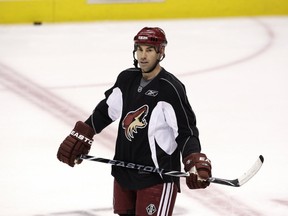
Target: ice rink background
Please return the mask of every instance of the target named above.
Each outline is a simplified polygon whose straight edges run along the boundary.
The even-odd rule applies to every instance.
[[[241,188],[235,188],[213,184],[206,190],[191,191],[182,181],[182,193],[178,195],[174,215],[220,216],[285,216],[288,211],[288,185],[286,181],[288,176],[287,138],[288,106],[288,17],[246,17],[225,19],[198,19],[155,21],[108,22],[31,25],[0,25],[0,83],[1,117],[0,126],[1,134],[0,153],[0,215],[5,216],[102,215],[112,215],[112,180],[109,165],[86,162],[72,169],[56,159],[56,152],[62,140],[69,134],[76,121],[86,119],[109,87],[113,84],[119,72],[132,66],[133,37],[143,26],[159,26],[165,30],[168,40],[166,55],[162,65],[165,69],[175,74],[185,84],[190,101],[197,117],[203,151],[211,159],[213,167],[213,177],[236,178],[248,169],[261,153],[265,158],[264,165],[257,175]],[[96,137],[90,154],[101,157],[112,158],[116,133],[117,123],[113,123]]]

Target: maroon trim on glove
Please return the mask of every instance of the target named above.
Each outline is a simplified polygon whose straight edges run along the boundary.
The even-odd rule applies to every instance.
[[[189,177],[186,177],[186,185],[187,185],[189,189],[196,189],[205,188],[210,185],[210,182],[208,181],[199,181],[197,175],[192,173],[191,172]]]

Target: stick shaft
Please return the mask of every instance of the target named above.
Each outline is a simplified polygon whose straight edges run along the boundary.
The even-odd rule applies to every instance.
[[[162,175],[167,175],[175,177],[186,177],[190,175],[189,172],[186,172],[166,170],[152,166],[143,165],[130,162],[127,162],[118,160],[114,160],[87,155],[81,155],[79,159],[100,162],[111,165],[125,168],[137,170],[147,172],[156,173]],[[226,179],[221,178],[211,177],[207,180],[213,183],[220,184],[228,186],[237,187],[239,187],[246,183],[249,180],[258,172],[262,165],[264,161],[264,156],[260,155],[256,162],[253,165],[246,173],[238,178],[232,180]]]

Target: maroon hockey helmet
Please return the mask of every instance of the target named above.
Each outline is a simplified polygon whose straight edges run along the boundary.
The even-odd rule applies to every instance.
[[[144,27],[144,28],[140,30],[134,38],[134,45],[143,44],[154,46],[156,48],[157,52],[161,49],[160,48],[164,47],[167,45],[167,41],[165,33],[161,28],[157,27]]]

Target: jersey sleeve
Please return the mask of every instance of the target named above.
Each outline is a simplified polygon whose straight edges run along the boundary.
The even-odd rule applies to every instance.
[[[165,88],[167,92],[165,95],[165,100],[172,106],[173,110],[173,115],[167,116],[167,124],[170,125],[175,135],[175,139],[183,158],[192,153],[201,151],[201,147],[199,139],[199,133],[198,129],[196,125],[196,117],[191,107],[187,97],[185,88],[183,84],[175,78],[176,79],[161,79],[166,83]],[[175,119],[171,119],[171,116],[174,116]]]
[[[105,92],[105,98],[101,101],[98,104],[95,108],[93,112],[85,122],[86,123],[92,127],[96,133],[99,133],[106,127],[121,116],[123,103],[122,97],[122,93],[119,84],[119,76],[114,86]]]

